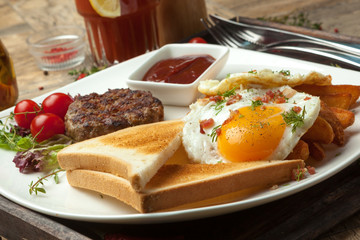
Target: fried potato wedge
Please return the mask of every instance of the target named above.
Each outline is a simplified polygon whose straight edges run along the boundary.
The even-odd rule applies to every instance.
[[[329,144],[332,143],[335,137],[335,134],[331,125],[324,118],[319,116],[315,121],[313,125],[302,137],[302,139],[308,142],[317,142],[325,144]]]
[[[320,96],[320,99],[326,103],[328,107],[335,107],[345,109],[349,109],[352,103],[352,95],[349,93],[340,93],[336,94],[325,94]]]
[[[360,88],[359,86],[351,85],[315,85],[304,84],[297,86],[294,88],[298,91],[309,93],[309,94],[317,96],[332,95],[334,94],[335,96],[339,94],[349,94],[351,95],[350,106],[356,102],[360,95]]]
[[[339,146],[343,146],[345,142],[344,129],[341,124],[339,120],[336,116],[330,109],[322,100],[321,102],[321,106],[319,116],[325,119],[331,126],[335,135],[334,138],[333,143],[334,143]]]
[[[316,142],[307,142],[309,150],[310,156],[313,159],[319,161],[323,160],[325,157],[325,151],[321,144]]]
[[[309,157],[309,150],[308,145],[305,141],[301,140],[299,140],[299,141],[295,147],[294,148],[292,152],[288,155],[286,159],[288,160],[297,159],[307,160]]]
[[[329,107],[329,109],[333,112],[340,122],[341,126],[342,124],[343,129],[345,129],[353,124],[355,120],[355,114],[351,111],[345,109],[334,107]]]

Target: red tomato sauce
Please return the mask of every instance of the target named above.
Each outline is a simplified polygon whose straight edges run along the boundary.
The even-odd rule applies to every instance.
[[[189,84],[195,81],[215,60],[212,56],[208,55],[189,55],[180,57],[162,60],[153,65],[148,71],[143,78],[143,81],[148,81],[170,83],[185,84]]]

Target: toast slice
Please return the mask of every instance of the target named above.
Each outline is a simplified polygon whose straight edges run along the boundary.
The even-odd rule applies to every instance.
[[[105,135],[73,144],[61,150],[57,156],[60,167],[66,170],[70,170],[81,169],[109,173],[127,180],[135,191],[140,191],[180,146],[183,124],[183,120],[171,120],[137,126],[120,130],[116,132]]]
[[[135,191],[126,179],[107,173],[88,170],[79,170],[67,171],[67,180],[71,186],[96,191],[111,196],[120,200],[131,206],[140,212],[145,213],[163,210],[208,199],[243,190],[258,187],[267,187],[291,180],[293,169],[304,168],[304,160],[274,160],[272,161],[264,161],[237,163],[201,164],[167,164],[160,168],[158,172],[140,192]]]

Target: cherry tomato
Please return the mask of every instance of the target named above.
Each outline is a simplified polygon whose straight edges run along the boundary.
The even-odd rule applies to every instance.
[[[196,37],[191,39],[190,38],[189,43],[206,43],[208,42],[204,39],[200,37]]]
[[[39,142],[41,142],[57,134],[64,134],[65,132],[65,126],[64,122],[59,116],[52,113],[44,113],[35,117],[31,123],[30,128],[32,136]]]
[[[42,107],[45,113],[52,113],[57,115],[63,119],[67,111],[69,106],[73,101],[73,100],[69,95],[62,93],[53,93],[44,99],[42,103]]]
[[[14,117],[16,122],[18,126],[29,129],[30,127],[31,122],[41,111],[41,109],[39,105],[35,102],[31,100],[27,99],[28,100],[23,100],[16,104],[14,111],[15,115]]]

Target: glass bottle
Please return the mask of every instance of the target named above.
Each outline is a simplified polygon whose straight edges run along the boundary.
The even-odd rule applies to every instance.
[[[18,97],[18,90],[15,72],[14,69],[12,60],[9,55],[0,38],[0,110],[1,110],[5,109],[14,105]]]

